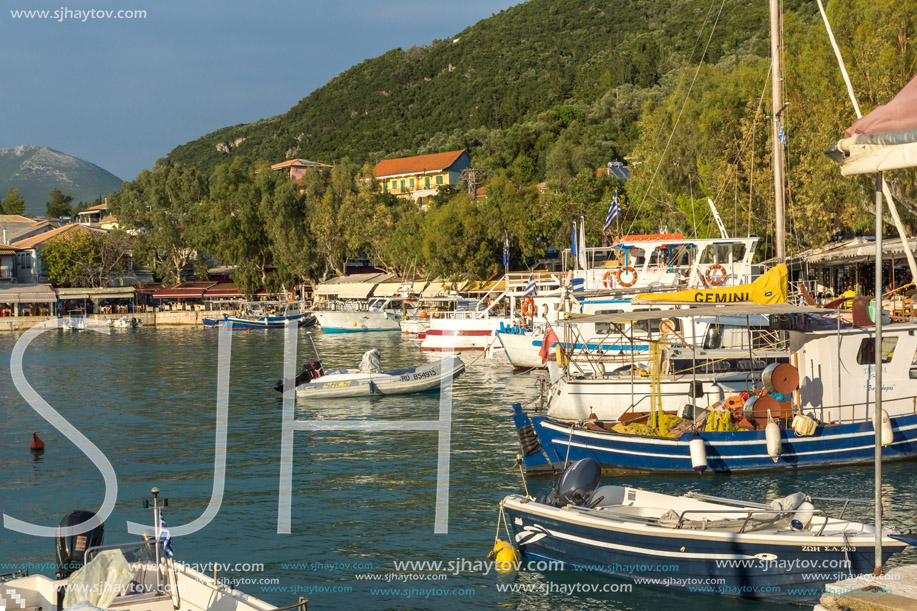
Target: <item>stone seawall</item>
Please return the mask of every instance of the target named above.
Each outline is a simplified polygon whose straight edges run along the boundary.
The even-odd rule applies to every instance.
[[[195,325],[203,327],[203,318],[210,316],[215,317],[221,315],[221,312],[212,312],[195,310],[188,311],[140,312],[126,315],[120,314],[101,314],[89,315],[88,319],[99,320],[114,320],[126,316],[134,317],[140,319],[144,326],[182,326]],[[55,317],[45,316],[24,316],[20,317],[0,317],[0,332],[23,332],[41,322],[55,319]]]

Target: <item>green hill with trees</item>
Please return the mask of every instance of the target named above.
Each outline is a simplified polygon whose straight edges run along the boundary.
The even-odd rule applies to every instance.
[[[635,0],[614,5],[576,0],[530,0],[429,46],[389,52],[352,68],[305,98],[288,113],[255,123],[226,128],[180,147],[129,184],[109,204],[125,228],[138,230],[137,258],[154,267],[161,279],[176,280],[191,266],[208,260],[237,267],[236,282],[247,290],[341,273],[346,258],[365,255],[391,272],[481,278],[500,270],[503,235],[509,235],[512,267],[529,266],[552,245],[566,245],[572,218],[586,217],[587,243],[610,242],[616,235],[601,230],[612,192],[620,192],[622,233],[676,231],[707,238],[719,235],[706,200],[713,199],[730,234],[764,236],[760,258],[772,256],[774,234],[766,3]],[[789,253],[871,228],[873,199],[870,178],[844,178],[823,152],[855,117],[816,7],[792,1],[784,3],[783,42],[787,180],[787,244]],[[864,113],[887,101],[917,73],[917,0],[877,6],[869,0],[830,0],[827,11]],[[473,166],[487,170],[486,197],[474,200],[462,192],[440,192],[425,211],[382,191],[372,176],[372,163],[382,158],[459,149],[470,151]],[[917,217],[913,170],[887,175],[912,235]],[[294,156],[335,163],[333,170],[310,170],[301,183],[291,183],[268,165]],[[595,168],[626,155],[633,173],[628,181],[596,175]]]

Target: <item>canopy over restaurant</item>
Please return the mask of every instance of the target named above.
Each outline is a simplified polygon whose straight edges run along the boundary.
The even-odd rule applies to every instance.
[[[57,297],[52,286],[47,284],[38,284],[24,285],[19,284],[0,287],[0,316],[21,316],[54,315],[56,311],[55,305],[57,301]]]

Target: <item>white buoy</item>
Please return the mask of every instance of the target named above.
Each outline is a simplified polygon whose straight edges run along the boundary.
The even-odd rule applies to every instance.
[[[881,428],[882,444],[883,447],[890,445],[892,443],[894,434],[891,421],[886,411],[882,411],[882,418]]]
[[[702,475],[707,468],[707,458],[704,440],[696,434],[689,443],[689,448],[691,459],[693,469]]]
[[[782,453],[782,444],[780,430],[779,426],[772,420],[770,410],[768,410],[768,423],[765,428],[765,433],[767,452],[774,462],[778,462],[779,458]]]
[[[810,501],[805,501],[799,505],[796,512],[793,517],[793,520],[799,521],[802,526],[802,530],[807,530],[811,522],[814,515],[814,506]]]

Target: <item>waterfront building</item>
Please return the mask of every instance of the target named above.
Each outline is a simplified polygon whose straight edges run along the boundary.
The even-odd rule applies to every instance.
[[[48,276],[41,263],[41,251],[51,240],[63,236],[71,235],[76,232],[83,231],[90,231],[95,233],[104,234],[103,230],[77,224],[68,224],[10,244],[17,250],[15,254],[14,275],[16,281],[22,283],[30,283],[47,282]]]

